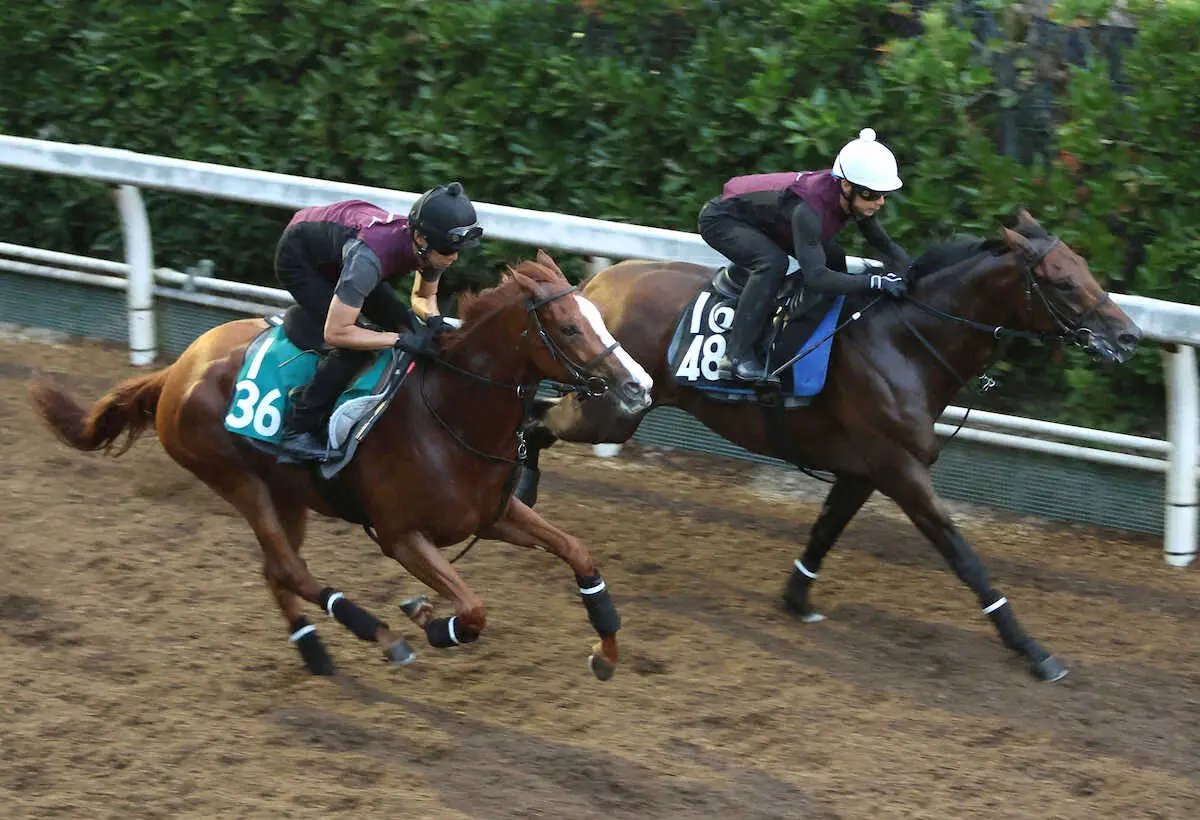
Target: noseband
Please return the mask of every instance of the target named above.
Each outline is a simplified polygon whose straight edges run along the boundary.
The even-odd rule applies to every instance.
[[[1090,305],[1080,316],[1073,320],[1060,308],[1054,306],[1037,280],[1035,272],[1049,254],[1061,241],[1058,237],[1054,237],[1044,250],[1032,263],[1026,262],[1025,267],[1026,285],[1025,292],[1026,318],[1031,321],[1033,317],[1033,294],[1036,293],[1047,313],[1059,327],[1058,333],[1046,334],[1082,347],[1086,345],[1088,337],[1092,335],[1092,331],[1083,325],[1111,298],[1107,291],[1103,291],[1102,296]]]
[[[1054,306],[1037,280],[1036,272],[1049,254],[1062,241],[1057,237],[1053,237],[1051,242],[1032,261],[1019,257],[1024,268],[1025,284],[1025,313],[1027,321],[1032,321],[1034,308],[1033,297],[1035,293],[1049,315],[1058,327],[1057,331],[1046,332],[1026,331],[985,324],[943,311],[911,297],[905,299],[927,313],[987,333],[996,339],[1017,338],[1060,341],[1085,346],[1088,338],[1093,332],[1083,324],[1091,317],[1111,298],[1107,291],[1076,318],[1072,320],[1063,309]],[[917,332],[918,338],[924,338]]]
[[[576,384],[563,386],[563,391],[580,393],[582,398],[597,398],[607,394],[608,386],[606,381],[592,372],[594,367],[619,347],[619,343],[615,341],[586,363],[580,364],[571,359],[546,331],[537,309],[578,291],[578,287],[572,286],[566,290],[540,300],[526,299],[527,314],[532,318],[536,332],[554,360],[560,363],[575,380]],[[528,328],[522,333],[523,337],[529,332]]]
[[[573,286],[563,291],[540,300],[525,299],[527,316],[532,319],[532,327],[526,327],[520,336],[525,337],[531,329],[535,330],[555,361],[560,362],[577,383],[556,385],[556,389],[561,393],[579,393],[581,398],[596,398],[606,394],[608,386],[602,377],[597,376],[591,371],[595,366],[620,346],[616,341],[586,363],[580,364],[571,359],[547,332],[538,313],[539,309],[577,291],[577,287]],[[518,447],[516,459],[486,453],[469,444],[463,436],[445,421],[431,404],[424,388],[424,371],[421,370],[418,390],[426,408],[435,420],[464,448],[483,459],[517,466],[527,457],[523,433],[519,426],[516,433]],[[522,418],[528,417],[540,383],[508,384],[454,365],[439,357],[432,357],[428,361],[481,384],[513,392],[525,404]]]

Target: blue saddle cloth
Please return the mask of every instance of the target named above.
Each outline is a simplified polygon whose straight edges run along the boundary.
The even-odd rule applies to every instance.
[[[728,402],[757,402],[760,395],[745,382],[720,380],[717,374],[718,363],[726,351],[726,334],[731,326],[736,302],[710,284],[700,291],[681,316],[667,353],[668,365],[678,384],[700,390],[712,399]],[[787,407],[804,406],[824,388],[835,328],[845,300],[844,296],[824,298],[796,319],[784,319],[773,336],[774,344],[767,356],[768,367],[774,369],[800,352],[805,354],[781,375],[781,393]]]

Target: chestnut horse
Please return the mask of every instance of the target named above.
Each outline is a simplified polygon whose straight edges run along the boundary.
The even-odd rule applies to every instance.
[[[587,547],[509,495],[522,444],[518,429],[537,384],[546,377],[596,393],[605,388],[618,414],[636,416],[650,405],[651,378],[612,338],[595,306],[576,293],[550,257],[540,251],[536,262],[523,261],[495,287],[462,299],[462,328],[438,336],[439,356],[421,359],[341,476],[368,515],[381,550],[429,587],[453,601],[454,616],[435,618],[428,602],[404,608],[436,648],[474,641],[485,627],[485,607],[439,550],[473,535],[545,550],[564,560],[575,573],[589,619],[601,638],[589,661],[596,676],[606,680],[616,668],[619,617]],[[335,513],[319,491],[311,468],[281,464],[226,430],[223,423],[247,347],[267,325],[260,319],[227,322],[203,334],[169,368],[119,384],[87,410],[43,378],[33,380],[30,392],[35,409],[64,442],[77,449],[121,453],[152,423],[165,451],[241,512],[254,531],[264,554],[263,573],[310,671],[332,674],[333,664],[303,610],[303,600],[319,606],[362,639],[379,643],[392,663],[405,663],[414,656],[401,635],[331,586],[317,580],[300,557],[309,509],[331,516]]]
[[[806,621],[820,620],[808,597],[824,558],[851,519],[876,489],[893,499],[975,594],[1006,646],[1027,657],[1037,678],[1056,681],[1067,669],[1023,630],[1006,598],[991,585],[985,567],[953,523],[934,490],[929,470],[941,450],[933,425],[958,390],[994,357],[999,338],[1037,334],[1077,342],[1098,358],[1124,363],[1133,353],[1141,333],[1092,277],[1086,262],[1062,241],[1049,236],[1026,212],[1021,212],[1016,231],[1004,229],[1002,242],[976,240],[933,249],[918,261],[908,301],[848,305],[843,319],[857,309],[865,312],[835,336],[825,389],[806,408],[775,411],[775,423],[762,407],[715,402],[695,389],[679,386],[667,368],[667,350],[677,321],[688,304],[713,275],[713,270],[690,264],[628,260],[601,272],[588,282],[583,293],[599,307],[616,338],[656,376],[655,404],[679,406],[727,439],[747,449],[833,473],[836,478],[783,594],[786,607]],[[533,449],[518,497],[536,499],[536,451],[556,440],[620,443],[630,439],[641,419],[618,413],[610,402],[581,403],[571,397],[538,406],[540,420],[529,427]]]

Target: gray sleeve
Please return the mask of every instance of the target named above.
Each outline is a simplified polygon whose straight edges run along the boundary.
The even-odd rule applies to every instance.
[[[890,238],[877,216],[873,216],[862,220],[858,223],[860,232],[869,245],[883,255],[890,270],[897,273],[904,274],[910,264],[910,259],[907,253]]]
[[[793,238],[795,254],[805,286],[821,292],[840,294],[861,293],[869,287],[868,278],[833,270],[828,267],[825,252],[821,243],[821,219],[811,206],[801,200],[796,206],[792,215]]]
[[[382,281],[382,267],[380,259],[365,243],[358,239],[349,239],[343,247],[343,261],[342,270],[334,294],[347,306],[361,309],[367,297]]]

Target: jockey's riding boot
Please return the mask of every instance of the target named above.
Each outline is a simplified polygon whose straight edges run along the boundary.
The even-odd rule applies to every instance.
[[[309,459],[324,460],[338,455],[337,451],[330,451],[325,442],[325,423],[338,397],[348,384],[369,354],[365,351],[335,348],[323,356],[310,382],[292,395],[283,420],[284,430],[279,444],[290,452]]]
[[[779,378],[770,374],[754,352],[754,347],[762,333],[768,314],[774,305],[773,283],[762,275],[751,277],[738,301],[728,339],[726,352],[718,364],[718,377],[723,380],[732,380],[754,382],[764,381],[778,383]]]

